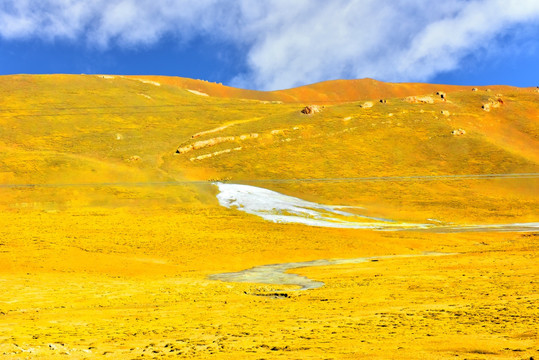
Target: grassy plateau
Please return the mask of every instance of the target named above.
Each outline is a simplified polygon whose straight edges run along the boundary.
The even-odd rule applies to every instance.
[[[371,79],[331,81],[282,91],[264,92],[236,89],[199,80],[153,76],[66,75],[0,75],[0,359],[94,359],[152,359],[175,358],[248,359],[539,359],[538,231],[490,231],[488,226],[539,223],[539,89],[502,86],[480,87],[383,83]],[[255,186],[319,204],[348,207],[346,211],[367,217],[390,219],[397,224],[430,224],[427,229],[384,231],[356,228],[320,227],[268,221],[254,214],[219,205],[217,182]],[[289,271],[322,282],[325,286],[305,291],[293,285],[213,281],[208,276],[270,264],[373,256],[365,263],[300,268]],[[381,258],[387,255],[421,254],[434,251],[448,256]],[[300,112],[310,105],[311,115]]]

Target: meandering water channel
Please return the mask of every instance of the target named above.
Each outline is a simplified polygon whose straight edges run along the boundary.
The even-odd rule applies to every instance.
[[[290,270],[307,267],[324,266],[347,264],[357,264],[372,261],[379,261],[384,259],[403,258],[434,256],[440,256],[457,255],[453,253],[426,252],[421,254],[415,254],[393,255],[366,257],[347,259],[327,259],[302,262],[296,262],[258,266],[243,271],[226,273],[210,275],[208,279],[229,282],[256,283],[282,285],[295,285],[301,287],[295,290],[305,290],[319,288],[325,285],[323,282],[310,279],[304,276],[287,272]]]

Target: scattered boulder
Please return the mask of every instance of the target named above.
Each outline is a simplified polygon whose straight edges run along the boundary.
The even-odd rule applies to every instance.
[[[385,99],[380,99],[379,102],[383,104],[387,104],[387,100]]]
[[[474,92],[478,91],[478,89],[476,88],[472,88],[473,93]]]
[[[364,103],[359,105],[360,108],[369,108],[373,107],[373,103],[369,101],[365,102]]]
[[[302,111],[301,109],[301,113],[309,115],[320,112],[321,110],[321,108],[317,105],[307,105]]]
[[[454,130],[451,132],[452,135],[457,136],[465,135],[466,133],[467,132],[463,129],[459,129],[461,128]]]
[[[248,134],[243,134],[238,137],[236,137],[240,140],[245,140],[253,138],[256,138],[260,135],[257,133],[252,133]]]
[[[494,108],[497,108],[504,104],[504,101],[500,98],[494,99],[490,98],[487,103],[483,104],[482,107],[483,110],[488,112],[489,111]]]
[[[141,161],[141,157],[139,156],[133,155],[135,156],[132,156],[126,161],[131,162],[137,162]]]
[[[413,103],[425,103],[432,104],[434,103],[434,99],[432,97],[428,96],[410,96],[404,99],[406,102]]]
[[[436,95],[440,96],[440,97],[444,102],[446,99],[446,93],[441,91],[437,91],[436,94]]]
[[[441,114],[445,116],[449,116],[450,114],[450,112],[446,110],[443,110],[442,109]]]

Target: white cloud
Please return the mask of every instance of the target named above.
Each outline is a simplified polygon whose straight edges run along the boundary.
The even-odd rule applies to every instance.
[[[457,68],[462,58],[474,53],[502,51],[504,44],[496,38],[522,25],[539,27],[539,0],[447,0],[441,3],[428,0],[293,0],[229,0],[16,0],[5,0],[0,3],[0,37],[11,40],[37,38],[52,41],[60,39],[79,41],[104,49],[116,46],[150,46],[166,35],[173,36],[180,42],[186,42],[194,36],[210,36],[215,39],[234,42],[247,49],[245,58],[248,68],[233,80],[234,85],[263,89],[283,88],[335,78],[355,78],[370,77],[388,81],[424,81],[441,72]],[[534,41],[521,34],[520,39]],[[511,49],[518,48],[518,44],[511,44]]]

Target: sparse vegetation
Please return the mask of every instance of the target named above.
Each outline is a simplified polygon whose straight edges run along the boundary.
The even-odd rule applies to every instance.
[[[538,178],[415,180],[364,180],[368,177],[462,174],[538,173],[539,100],[534,90],[492,86],[493,92],[462,87],[421,84],[387,84],[369,80],[328,82],[279,92],[260,93],[192,80],[160,77],[36,76],[0,76],[0,350],[0,358],[90,358],[110,356],[115,358],[180,357],[228,359],[233,358],[405,358],[416,359],[468,357],[521,358],[537,357],[537,241],[534,233],[479,233],[379,232],[270,223],[252,215],[218,206],[214,182],[246,182],[318,203],[363,207],[350,209],[364,215],[419,223],[430,221],[460,224],[537,222]],[[211,282],[208,274],[236,271],[264,264],[399,254],[417,254],[425,251],[459,253],[435,259],[384,259],[361,264],[299,269],[294,272],[325,283],[325,287],[298,293],[289,286]],[[308,104],[320,104],[324,110],[308,117],[300,112]],[[193,146],[215,138],[228,139],[208,146]],[[487,112],[480,106],[498,103]],[[460,136],[451,135],[454,129],[466,131]],[[494,93],[504,94],[490,102]]]

